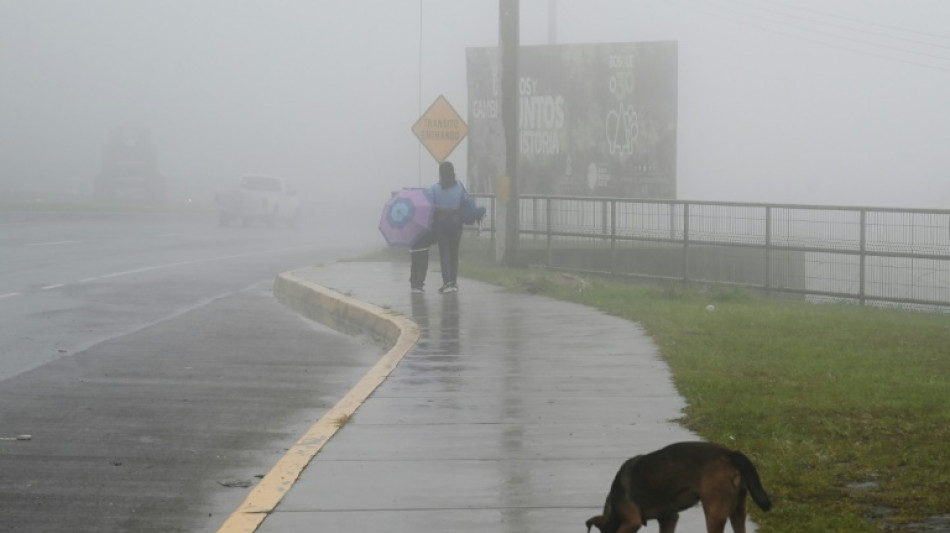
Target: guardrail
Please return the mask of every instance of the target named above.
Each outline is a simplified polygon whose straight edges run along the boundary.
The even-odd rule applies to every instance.
[[[897,305],[904,308],[950,310],[950,210],[688,201],[521,195],[520,199],[519,258],[530,263],[577,272],[741,286],[798,295],[813,301],[832,300],[871,305]],[[489,210],[487,219],[494,238],[495,200],[491,195],[472,195]]]

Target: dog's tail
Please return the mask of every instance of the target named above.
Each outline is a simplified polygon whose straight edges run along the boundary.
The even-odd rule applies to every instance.
[[[769,511],[772,505],[768,495],[763,487],[757,471],[755,467],[749,458],[740,452],[736,451],[729,452],[729,459],[731,463],[739,472],[746,487],[755,503],[764,511]]]

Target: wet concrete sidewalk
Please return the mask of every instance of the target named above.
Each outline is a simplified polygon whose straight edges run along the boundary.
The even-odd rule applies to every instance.
[[[426,531],[479,532],[584,532],[584,521],[600,511],[614,474],[624,459],[678,441],[698,438],[673,422],[685,406],[654,346],[637,324],[582,306],[536,296],[511,293],[494,286],[463,279],[457,294],[439,295],[439,271],[430,271],[429,288],[424,294],[409,294],[408,265],[385,263],[338,263],[299,271],[295,275],[410,318],[421,328],[421,338],[394,370],[315,457],[257,531],[275,533],[310,531],[376,531],[392,533]],[[695,508],[682,513],[679,531],[705,531],[702,510]],[[652,521],[645,532],[657,528]]]

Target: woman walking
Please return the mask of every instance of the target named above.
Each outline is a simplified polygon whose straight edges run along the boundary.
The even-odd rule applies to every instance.
[[[443,285],[439,290],[440,294],[457,292],[458,257],[463,227],[463,208],[466,202],[471,202],[463,185],[457,181],[453,163],[443,161],[439,166],[439,182],[433,185],[426,191],[435,208],[431,235],[412,248],[411,257],[412,261],[410,282],[414,291],[421,292],[428,263],[428,244],[433,241],[438,245]]]
[[[466,200],[467,194],[462,184],[457,181],[453,164],[449,162],[442,162],[439,166],[439,182],[430,187],[429,191],[435,210],[433,225],[434,237],[439,249],[439,255],[443,282],[443,286],[439,289],[440,293],[457,292],[458,254],[463,229],[462,212],[462,202]]]

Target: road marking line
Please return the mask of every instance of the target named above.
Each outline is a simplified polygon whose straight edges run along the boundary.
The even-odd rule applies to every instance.
[[[29,246],[33,247],[38,246],[50,246],[70,244],[76,244],[84,242],[80,240],[68,240],[66,241],[45,242],[35,243],[29,243],[24,246]]]
[[[314,248],[312,246],[302,246],[252,252],[185,261],[152,266],[145,267],[124,271],[115,272],[103,275],[84,278],[75,282],[76,284],[92,282],[98,280],[119,277],[127,275],[163,269],[209,262],[233,259],[258,255],[269,254],[282,253]],[[50,290],[60,288],[66,286],[66,284],[53,284],[41,287],[41,290]],[[15,292],[0,295],[0,299],[21,295],[21,292]],[[82,242],[80,241],[62,241],[65,242]]]
[[[340,420],[347,420],[385,380],[420,338],[420,331],[417,325],[407,318],[395,314],[377,306],[360,301],[290,274],[281,274],[277,283],[287,282],[301,286],[315,297],[302,299],[319,301],[326,310],[352,310],[346,314],[361,322],[364,327],[382,330],[388,325],[397,329],[398,335],[393,345],[353,388],[302,436],[252,490],[245,500],[220,528],[217,533],[254,533],[268,515],[274,511],[279,503],[320,450],[341,428]]]
[[[309,249],[314,247],[309,245],[273,250],[257,251],[231,255],[200,259],[191,260],[165,264],[145,267],[124,271],[115,272],[99,276],[98,279],[103,279],[117,277],[150,271],[209,262],[240,258],[258,255],[280,253],[298,250]]]

